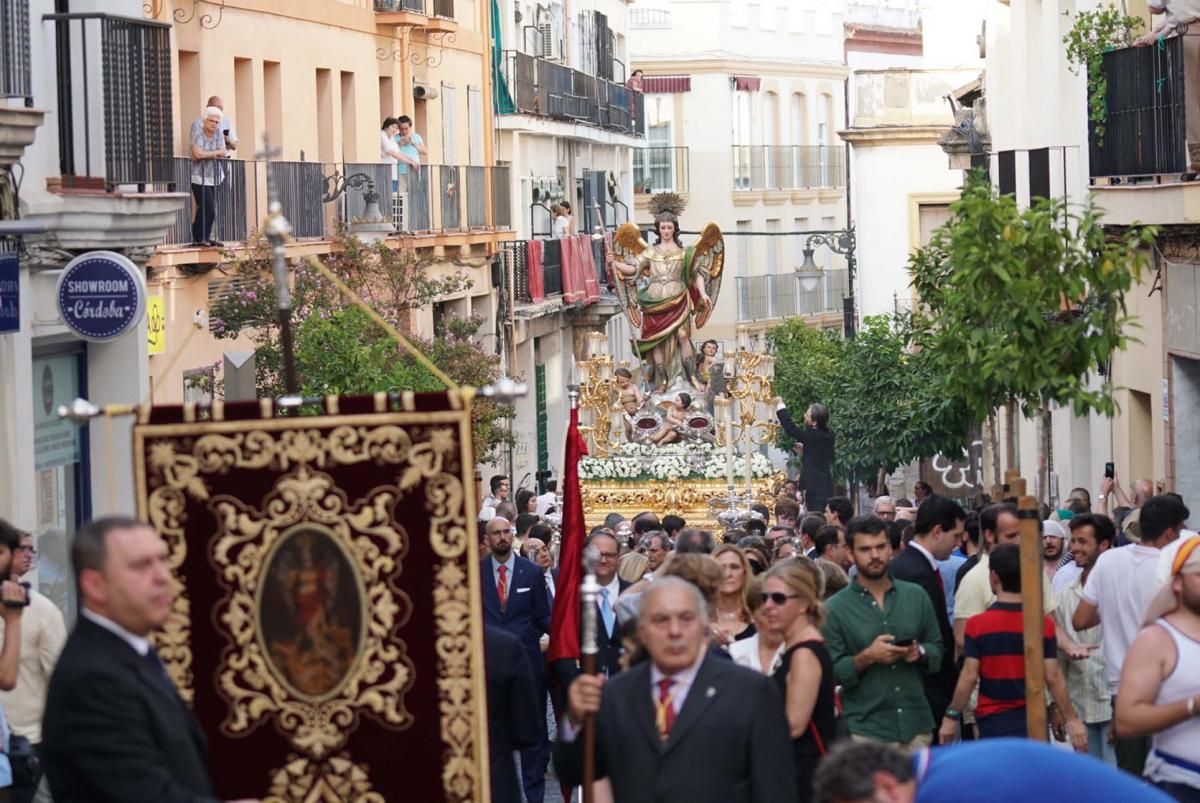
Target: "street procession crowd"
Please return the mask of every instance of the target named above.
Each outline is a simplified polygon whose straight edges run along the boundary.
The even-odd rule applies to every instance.
[[[510,502],[509,479],[496,476],[481,507],[481,578],[488,656],[493,801],[543,803],[548,782],[577,793],[586,759],[593,762],[593,799],[618,803],[979,800],[1200,801],[1200,535],[1186,529],[1189,511],[1182,498],[1138,480],[1127,492],[1106,476],[1095,499],[1086,489],[1075,489],[1063,510],[1042,509],[1038,524],[1043,557],[1044,660],[1048,732],[1043,740],[1027,738],[1019,511],[1012,502],[987,503],[968,510],[918,481],[912,499],[879,497],[860,515],[840,489],[807,514],[795,481],[780,487],[773,514],[763,505],[747,523],[721,534],[689,527],[679,516],[612,514],[587,534],[597,585],[597,672],[583,674],[578,652],[554,648],[559,638],[578,644],[578,635],[555,630],[557,604],[580,604],[564,585],[546,512],[553,514],[554,495],[522,491]],[[586,758],[582,726],[594,722],[595,754]]]

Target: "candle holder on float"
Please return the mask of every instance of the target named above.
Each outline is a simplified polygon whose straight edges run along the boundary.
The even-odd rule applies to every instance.
[[[579,431],[584,437],[589,449],[589,454],[599,458],[608,458],[621,442],[620,390],[615,380],[613,358],[606,353],[607,339],[603,333],[591,333],[588,337],[588,358],[575,363],[578,385],[580,420]],[[628,364],[623,361],[619,367],[629,368]]]
[[[779,427],[772,406],[775,356],[752,349],[748,327],[738,326],[737,331],[737,351],[732,355],[727,355],[724,364],[724,396],[715,398],[713,403],[717,444],[725,449],[727,494],[709,501],[716,519],[729,530],[754,520],[761,520],[762,516],[750,508],[756,501],[753,485],[753,458],[755,447],[775,442]],[[744,485],[740,493],[736,487],[735,448],[739,444],[742,452]]]

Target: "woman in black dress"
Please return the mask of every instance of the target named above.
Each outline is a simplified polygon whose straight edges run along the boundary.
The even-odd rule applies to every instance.
[[[765,615],[772,629],[784,632],[785,649],[780,666],[773,675],[786,699],[786,713],[793,744],[800,803],[806,803],[813,798],[812,784],[817,764],[828,749],[836,733],[835,683],[832,662],[819,628],[825,617],[821,596],[822,574],[809,560],[793,559],[773,567],[766,574],[762,593]]]

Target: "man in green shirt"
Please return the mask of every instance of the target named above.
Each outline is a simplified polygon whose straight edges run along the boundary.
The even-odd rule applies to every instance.
[[[891,550],[886,523],[874,516],[859,516],[849,521],[845,537],[858,573],[851,583],[827,602],[828,614],[822,630],[833,662],[836,682],[843,687],[843,711],[851,738],[891,744],[908,750],[930,745],[935,724],[924,693],[922,673],[937,673],[943,658],[944,648],[931,602],[923,589],[915,584],[892,579],[888,572]]]

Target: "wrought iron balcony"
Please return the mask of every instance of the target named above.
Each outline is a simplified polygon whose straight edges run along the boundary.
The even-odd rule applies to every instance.
[[[1097,131],[1097,120],[1089,125],[1090,172],[1093,178],[1134,178],[1189,173],[1189,144],[1200,153],[1200,142],[1188,144],[1186,118],[1189,92],[1195,94],[1196,70],[1200,64],[1185,65],[1184,38],[1178,36],[1162,40],[1160,46],[1116,49],[1103,54],[1103,75],[1107,82],[1105,101],[1106,119],[1100,122],[1104,132]]]
[[[633,150],[633,162],[634,192],[640,194],[647,194],[665,191],[685,193],[690,190],[690,172],[689,149],[684,147],[650,146]]]
[[[801,279],[792,273],[784,273],[737,277],[738,311],[738,320],[746,322],[789,318],[798,315],[807,316],[831,313],[841,313],[843,309],[843,299],[847,291],[847,271],[843,269],[823,271],[813,290],[806,290],[801,283]]]
[[[365,216],[366,206],[362,191],[350,190],[331,203],[323,203],[327,176],[365,174],[373,180],[382,215],[399,232],[430,234],[509,229],[512,225],[509,194],[510,170],[504,167],[426,165],[401,180],[390,163],[339,163],[227,160],[219,163],[221,170],[215,196],[213,239],[230,244],[246,241],[266,216],[267,177],[275,183],[283,210],[297,239],[324,239],[332,236],[338,228]],[[192,241],[190,229],[195,212],[194,199],[190,197],[164,241],[168,245],[185,245]],[[181,189],[190,185],[194,162],[188,157],[173,158],[173,180]],[[210,161],[199,163],[202,169],[218,163]]]
[[[375,11],[383,13],[406,12],[450,19],[454,19],[454,0],[374,0]]]
[[[102,188],[107,191],[135,187],[139,193],[152,189],[171,189],[174,182],[170,25],[101,13],[47,14],[42,19],[54,23],[58,96],[58,122],[61,183],[63,187]]]
[[[644,95],[621,85],[545,59],[512,50],[504,52],[501,80],[497,89],[501,113],[521,114],[589,124],[608,130],[639,136],[645,136]]]
[[[741,191],[762,191],[840,188],[845,186],[845,149],[839,146],[733,146],[734,189]]]
[[[32,106],[32,94],[30,40],[29,0],[0,0],[0,98],[19,98],[24,100],[26,106]]]

